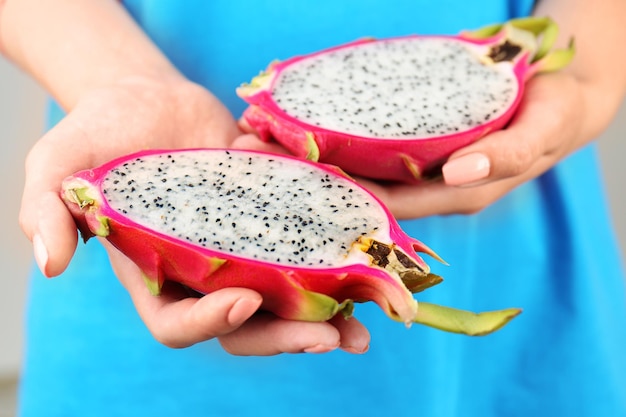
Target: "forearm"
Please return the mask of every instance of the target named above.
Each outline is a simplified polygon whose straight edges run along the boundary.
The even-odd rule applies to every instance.
[[[5,0],[0,16],[0,41],[5,55],[42,84],[65,109],[72,109],[83,93],[95,88],[113,84],[128,77],[143,76],[154,78],[174,79],[180,75],[162,53],[158,50],[119,4],[114,0]]]
[[[571,36],[575,39],[576,53],[574,60],[564,71],[570,74],[585,87],[582,103],[585,107],[585,120],[583,131],[589,141],[608,125],[626,94],[626,54],[622,46],[626,43],[626,31],[623,26],[626,19],[626,2],[622,0],[605,0],[598,2],[592,2],[585,0],[544,0],[539,2],[535,14],[542,16],[550,16],[559,23],[562,46],[566,43]]]

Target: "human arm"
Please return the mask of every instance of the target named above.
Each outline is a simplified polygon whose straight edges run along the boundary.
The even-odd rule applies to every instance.
[[[207,90],[186,80],[151,42],[117,2],[112,0],[73,1],[69,0],[7,0],[0,3],[0,42],[5,55],[41,83],[67,112],[67,116],[41,138],[29,153],[26,164],[26,179],[19,221],[25,233],[33,242],[38,263],[45,276],[57,276],[68,266],[77,242],[76,225],[57,194],[63,178],[79,170],[96,166],[114,157],[147,148],[229,146],[241,133],[227,109]],[[153,297],[143,285],[139,269],[104,241],[116,274],[131,296],[140,315],[157,339],[169,346],[180,347],[217,337],[229,352],[239,354],[273,354],[282,352],[321,351],[339,346],[359,352],[367,347],[369,335],[356,320],[333,323],[303,323],[289,322],[260,314],[247,321],[258,309],[262,299],[256,292],[239,288],[228,289],[199,298],[189,298],[179,287],[171,286],[161,297]]]

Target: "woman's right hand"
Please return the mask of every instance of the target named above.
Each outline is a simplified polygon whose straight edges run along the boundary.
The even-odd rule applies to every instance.
[[[33,242],[37,263],[46,276],[57,276],[69,265],[77,243],[76,224],[59,195],[59,188],[63,179],[77,171],[94,167],[116,157],[144,149],[192,147],[229,147],[241,134],[232,116],[215,97],[203,88],[178,77],[168,80],[155,80],[140,78],[126,79],[107,88],[101,88],[85,94],[69,114],[38,141],[28,155],[26,166],[26,180],[20,213],[20,223],[25,233]],[[268,314],[256,314],[262,302],[261,296],[252,290],[241,288],[229,288],[199,298],[191,297],[182,287],[169,283],[159,297],[152,296],[144,285],[139,268],[103,239],[116,275],[130,294],[138,312],[156,339],[169,347],[184,347],[217,337],[229,353],[241,355],[270,355],[286,352],[324,352],[340,347],[353,352],[364,352],[369,341],[367,331],[355,320],[336,319],[328,323],[306,323],[283,320]]]
[[[66,111],[68,115],[42,137],[30,151],[26,164],[26,179],[20,213],[20,223],[25,233],[33,242],[37,262],[45,276],[57,276],[69,265],[77,243],[77,231],[72,217],[59,196],[61,180],[77,171],[97,166],[115,157],[148,148],[207,147],[229,147],[241,133],[228,110],[207,90],[186,80],[154,45],[116,0],[81,2],[66,0],[6,0],[0,3],[0,49],[7,57],[40,82]],[[340,347],[353,352],[364,352],[369,342],[369,332],[356,320],[337,320],[325,323],[308,323],[283,320],[271,315],[256,313],[262,302],[261,295],[248,289],[230,288],[198,298],[190,297],[177,285],[167,285],[162,296],[154,297],[145,288],[137,267],[104,240],[114,271],[129,293],[139,314],[156,339],[169,346],[182,347],[217,337],[228,352],[240,355],[269,355],[284,352],[321,352]]]

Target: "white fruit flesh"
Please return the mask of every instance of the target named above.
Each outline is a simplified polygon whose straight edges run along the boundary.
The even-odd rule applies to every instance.
[[[488,50],[454,38],[402,38],[364,43],[311,56],[280,69],[272,88],[272,96],[279,107],[289,115],[305,123],[338,132],[367,137],[398,139],[430,138],[462,132],[476,127],[500,116],[513,104],[518,92],[518,85],[510,62],[493,63],[483,58]]]
[[[344,177],[289,159],[270,159],[246,152],[206,151],[195,151],[148,155],[134,159],[110,171],[103,180],[102,191],[109,205],[120,214],[147,228],[178,238],[192,244],[272,263],[317,267],[339,266],[344,263],[353,243],[362,235],[389,240],[387,216],[377,201]]]

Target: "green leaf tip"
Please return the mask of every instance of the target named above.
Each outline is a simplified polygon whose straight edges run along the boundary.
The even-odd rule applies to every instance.
[[[142,273],[142,277],[147,288],[152,296],[159,296],[161,293],[161,291],[163,283],[158,278],[156,279],[151,278],[151,277],[144,273]]]
[[[521,309],[514,308],[477,313],[438,305],[425,302],[419,302],[418,307],[418,312],[414,322],[420,324],[425,325],[445,331],[473,336],[480,336],[492,333],[500,329],[521,313]]]
[[[339,303],[333,298],[324,294],[307,290],[301,287],[293,287],[300,293],[301,301],[297,312],[295,312],[293,319],[297,320],[306,321],[319,322],[326,321],[333,317],[340,312],[347,318],[351,316],[353,309],[353,304],[351,300],[347,300],[341,303]]]
[[[569,64],[573,59],[575,55],[575,44],[574,39],[571,39],[567,48],[553,50],[548,53],[542,58],[534,63],[536,67],[536,72],[551,72],[560,70]]]
[[[208,275],[210,276],[211,275],[219,269],[225,264],[226,264],[228,260],[217,257],[210,257],[208,263],[209,261],[209,270]]]
[[[547,20],[550,20],[546,23],[545,27],[541,33],[541,39],[539,44],[534,54],[533,59],[533,63],[541,59],[548,54],[555,43],[558,37],[559,29],[555,22],[550,19]]]
[[[521,18],[512,19],[505,23],[490,25],[474,30],[464,32],[465,37],[477,39],[485,39],[494,36],[503,31],[506,33],[506,40],[524,47],[531,52],[530,62],[536,68],[532,73],[555,71],[565,67],[572,60],[575,51],[573,39],[571,40],[569,46],[563,49],[553,49],[558,37],[559,29],[557,23],[549,17],[530,16]]]
[[[493,36],[497,34],[501,29],[503,25],[501,24],[490,24],[492,25],[487,25],[477,29],[469,30],[465,30],[463,33],[465,36],[477,39],[485,39]]]
[[[75,188],[71,188],[67,190],[67,195],[70,201],[76,203],[79,207],[81,209],[94,204],[94,200],[89,194],[89,187],[79,187]]]
[[[405,154],[401,154],[400,157],[402,159],[403,163],[414,179],[418,181],[422,180],[422,173],[418,163],[410,156]]]
[[[257,76],[253,77],[249,83],[244,83],[236,89],[236,93],[241,97],[245,97],[250,96],[263,89],[269,88],[270,84],[274,77],[275,73],[273,67],[279,62],[274,60],[265,71],[261,71]]]
[[[463,35],[477,39],[485,39],[494,36],[508,27],[511,27],[529,32],[536,36],[540,35],[547,30],[552,30],[551,27],[556,27],[556,23],[549,17],[531,16],[527,17],[515,18],[503,23],[491,24],[476,29],[463,31]]]
[[[99,237],[107,237],[110,232],[109,222],[109,218],[105,216],[95,215],[92,222],[88,220],[89,226],[93,234]]]
[[[315,141],[315,137],[313,133],[309,131],[305,132],[306,140],[306,149],[307,153],[305,157],[308,160],[314,162],[318,162],[320,157],[320,151],[317,142]]]
[[[539,35],[545,32],[548,28],[552,26],[556,27],[556,24],[551,18],[543,16],[530,16],[526,17],[515,18],[510,20],[503,25],[505,26],[509,25],[519,29],[525,30],[534,34],[535,35]]]

